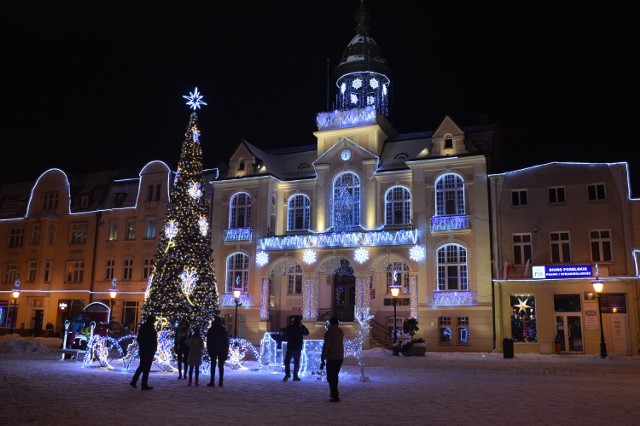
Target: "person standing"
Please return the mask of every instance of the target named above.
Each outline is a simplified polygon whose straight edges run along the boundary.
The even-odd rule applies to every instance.
[[[299,373],[301,352],[303,348],[303,340],[304,336],[309,335],[309,330],[302,324],[300,316],[294,316],[291,321],[291,324],[288,325],[285,330],[285,334],[287,341],[287,348],[285,356],[285,375],[282,381],[286,382],[291,377],[290,368],[292,358],[294,362],[293,379],[295,381],[300,381],[298,374]]]
[[[187,360],[189,349],[187,345],[187,341],[189,334],[190,324],[186,319],[182,319],[179,323],[175,331],[174,344],[174,349],[177,359],[177,364],[179,375],[179,379],[187,379],[187,371],[188,365]]]
[[[326,363],[327,382],[329,383],[330,391],[330,402],[339,402],[338,380],[339,374],[344,357],[344,332],[339,326],[339,322],[338,318],[334,316],[329,321],[329,326],[324,336],[324,341],[322,351],[320,368],[323,369]]]
[[[157,338],[158,336],[155,327],[156,316],[150,313],[138,331],[137,338],[139,356],[140,362],[130,383],[131,387],[136,388],[138,379],[142,374],[141,387],[141,391],[150,390],[154,388],[148,385],[148,380],[149,374],[157,348]]]
[[[229,338],[226,330],[224,326],[224,321],[220,316],[215,316],[211,325],[207,332],[207,350],[211,360],[210,375],[210,381],[207,386],[211,387],[215,386],[215,375],[216,363],[218,364],[219,376],[218,386],[223,387],[224,371],[224,365],[228,357],[229,349]]]
[[[189,379],[188,386],[192,385],[193,374],[195,369],[195,385],[199,386],[199,372],[203,354],[204,342],[201,334],[201,330],[199,326],[195,326],[192,334],[187,341],[187,343],[189,350],[188,354],[189,374]]]

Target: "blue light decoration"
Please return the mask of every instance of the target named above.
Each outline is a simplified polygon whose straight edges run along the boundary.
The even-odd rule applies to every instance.
[[[166,224],[165,229],[165,235],[169,241],[168,242],[165,251],[166,252],[171,248],[175,246],[175,242],[173,240],[177,234],[178,232],[178,224],[175,220],[171,220]]]
[[[252,228],[234,228],[225,230],[225,236],[224,242],[241,241],[252,241]]]
[[[424,248],[420,246],[417,245],[410,248],[410,259],[411,259],[418,262],[424,260],[426,256],[426,253]]]
[[[474,293],[471,291],[435,291],[433,295],[432,304],[434,306],[465,306],[474,304]]]
[[[356,250],[354,256],[355,260],[359,263],[361,264],[365,262],[369,259],[369,254],[368,250],[362,247],[361,247],[357,249]]]
[[[269,307],[270,301],[270,286],[268,278],[262,278],[262,290],[260,308],[260,320],[268,320],[270,317]]]
[[[256,255],[256,261],[257,265],[261,267],[268,263],[269,256],[267,255],[269,254],[264,251],[258,251]]]
[[[203,101],[202,100],[203,96],[198,92],[198,88],[196,87],[195,86],[194,92],[189,92],[189,96],[184,95],[183,98],[187,99],[189,102],[185,103],[192,108],[195,112],[195,110],[200,108],[202,104],[203,105],[207,105],[207,103]]]
[[[151,284],[153,280],[154,274],[152,273],[149,277],[147,283],[144,294],[144,299],[147,299],[149,296],[151,288]]]
[[[308,249],[304,251],[303,256],[303,261],[309,265],[315,263],[317,258],[317,254],[314,250]]]
[[[316,123],[318,130],[340,129],[341,128],[354,127],[375,124],[376,114],[376,110],[375,106],[367,106],[363,108],[356,108],[345,110],[337,110],[330,112],[319,113],[316,117]],[[346,85],[343,89],[346,90]]]
[[[297,235],[277,236],[258,239],[257,243],[260,250],[273,250],[302,249],[310,247],[325,248],[339,247],[343,248],[350,247],[399,245],[416,244],[418,240],[418,229],[412,229],[410,230],[387,230],[360,232],[333,232],[311,235]]]
[[[190,269],[185,266],[184,271],[180,274],[181,284],[181,289],[183,293],[186,297],[188,302],[192,305],[194,305],[192,301],[190,300],[190,296],[192,292],[195,287],[195,284],[197,280],[197,270],[194,266]]]
[[[453,231],[454,230],[470,229],[470,215],[455,215],[453,216],[436,216],[431,218],[431,232]]]
[[[202,191],[201,186],[199,183],[193,182],[189,182],[188,194],[195,200],[199,199],[202,195]]]
[[[259,360],[260,358],[260,353],[250,341],[240,338],[232,338],[230,341],[229,355],[226,363],[229,365],[232,370],[247,369],[244,365],[247,360],[246,358],[248,353],[252,354],[254,359]]]

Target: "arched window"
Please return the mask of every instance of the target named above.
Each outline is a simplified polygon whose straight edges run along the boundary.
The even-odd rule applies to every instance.
[[[448,244],[441,247],[437,250],[437,267],[438,275],[437,279],[439,291],[450,290],[468,290],[467,250],[462,246],[458,244]]]
[[[251,198],[248,193],[238,193],[233,195],[230,202],[229,221],[229,229],[244,228],[250,228]]]
[[[464,185],[463,179],[457,174],[449,173],[451,174],[446,174],[437,179],[435,186],[436,192],[436,216],[451,215],[460,215],[465,214]]]
[[[407,264],[403,262],[394,262],[387,264],[387,288],[386,290],[387,294],[390,294],[390,286],[401,286],[401,293],[405,294],[409,294],[409,268]]]
[[[231,293],[234,288],[241,288],[244,293],[248,292],[249,257],[243,253],[233,253],[227,257],[227,266],[225,286],[225,293]]]
[[[388,190],[385,196],[385,217],[386,225],[405,225],[411,223],[411,193],[407,188],[400,186],[395,186]]]
[[[335,230],[347,230],[354,226],[360,225],[360,181],[357,175],[348,171],[336,177],[333,188],[332,209],[332,225]]]
[[[308,230],[310,226],[310,199],[305,195],[301,194],[297,194],[289,197],[288,208],[288,214],[287,229],[288,231],[301,230]]]

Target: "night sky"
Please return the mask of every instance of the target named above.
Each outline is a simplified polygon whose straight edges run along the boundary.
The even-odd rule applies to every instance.
[[[2,182],[33,180],[49,167],[59,167],[69,174],[125,168],[137,173],[146,163],[159,158],[175,169],[190,112],[183,99],[196,85],[209,105],[198,111],[206,167],[216,167],[243,138],[261,148],[314,144],[315,114],[332,109],[336,90],[333,71],[354,32],[358,0],[286,1],[185,1],[165,3],[146,1],[11,1],[3,3],[0,19],[0,59],[3,81],[0,122]],[[583,1],[541,2],[366,0],[372,34],[392,68],[392,125],[401,133],[432,130],[447,112],[461,125],[477,124],[481,114],[501,125],[508,164],[506,170],[553,161],[629,161],[635,194],[640,194],[640,160],[634,160],[638,118],[638,31],[636,14],[614,3],[592,6]]]

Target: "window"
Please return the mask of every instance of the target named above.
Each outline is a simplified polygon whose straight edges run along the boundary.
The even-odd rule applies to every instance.
[[[82,244],[86,243],[87,239],[88,231],[88,222],[76,222],[70,224],[69,244]]]
[[[19,201],[17,204],[17,210],[16,212],[17,216],[23,216],[26,212],[26,203],[23,201]]]
[[[155,194],[154,191],[154,185],[149,185],[148,188],[147,201],[158,201],[160,200],[161,192],[161,184],[156,184],[155,187]]]
[[[36,223],[32,225],[31,229],[30,244],[34,245],[38,245],[40,242],[41,235],[42,225],[41,223]]]
[[[32,283],[36,282],[37,274],[37,261],[33,260],[28,262],[28,271],[27,282]]]
[[[389,189],[385,196],[385,221],[387,225],[406,225],[411,223],[411,193],[406,187],[397,186]]]
[[[3,281],[4,284],[13,284],[19,277],[19,266],[20,265],[11,263],[5,265],[5,269]]]
[[[460,215],[465,214],[464,183],[463,178],[456,174],[445,174],[437,179],[435,184],[436,196],[436,216],[451,215]]]
[[[249,257],[242,253],[234,253],[227,258],[227,270],[225,288],[225,293],[231,293],[234,288],[241,288],[243,292],[248,292],[248,281]]]
[[[563,187],[551,187],[548,189],[549,195],[549,203],[554,204],[561,204],[565,203],[566,199],[565,198],[565,188]]]
[[[444,149],[453,149],[453,140],[452,136],[453,135],[447,134],[444,139]]]
[[[528,205],[527,196],[527,190],[525,189],[520,189],[516,190],[512,190],[511,194],[512,196],[512,206],[516,207],[519,206],[524,206]]]
[[[56,192],[44,192],[42,195],[42,202],[43,200],[42,209],[45,211],[49,211],[57,209],[58,205],[59,196],[59,192],[55,191]]]
[[[593,262],[607,261],[606,262],[612,261],[612,245],[611,234],[609,230],[590,230],[591,257]]]
[[[453,290],[468,290],[467,258],[466,249],[460,245],[456,244],[446,244],[437,250],[438,291]]]
[[[290,197],[288,204],[288,216],[287,229],[288,231],[299,230],[308,230],[310,227],[310,199],[305,195],[301,194],[297,194]]]
[[[451,323],[451,317],[441,316],[439,319],[439,344],[447,345],[451,343],[453,339]]]
[[[145,234],[145,239],[155,239],[156,237],[156,218],[154,217],[150,217],[146,219]]]
[[[115,266],[115,259],[107,259],[105,263],[105,280],[110,281],[114,278]]]
[[[511,322],[511,335],[514,342],[537,342],[537,320],[535,300],[535,296],[530,294],[523,294],[519,295],[510,295],[510,306],[512,307]]]
[[[45,261],[44,265],[43,276],[43,282],[46,283],[50,283],[51,281],[52,268],[53,262],[49,260]]]
[[[569,232],[553,232],[550,234],[551,248],[551,263],[567,263],[571,262],[571,257],[570,236]]]
[[[123,262],[123,276],[122,274],[123,280],[124,280],[128,281],[132,279],[133,273],[133,265],[134,261],[133,258],[125,258]]]
[[[23,246],[24,234],[24,228],[20,227],[10,229],[9,233],[8,248],[19,248]]]
[[[388,263],[386,268],[387,272],[387,284],[386,293],[390,295],[390,286],[395,285],[401,285],[401,291],[404,295],[409,293],[409,269],[408,265],[403,262],[393,262],[389,264]]]
[[[56,244],[55,243],[57,235],[57,223],[50,223],[48,227],[47,244],[51,246]]]
[[[300,265],[296,265],[289,268],[287,272],[288,283],[288,287],[287,294],[293,295],[302,294],[302,269]]]
[[[109,224],[109,229],[108,240],[111,241],[116,241],[118,238],[118,226],[116,221],[110,221]]]
[[[470,343],[469,338],[469,317],[465,316],[461,316],[463,317],[458,317],[458,321],[457,323],[458,327],[457,338],[457,344],[462,345],[467,345]]]
[[[75,283],[80,283],[83,281],[84,269],[84,261],[72,261],[67,263],[67,267],[66,282]]]
[[[606,199],[605,186],[604,184],[592,184],[588,185],[588,197],[589,201],[602,201]]]
[[[230,229],[243,228],[250,228],[251,198],[248,193],[236,193],[231,199],[230,203],[229,226]]]
[[[332,203],[332,225],[335,230],[347,230],[360,224],[360,179],[353,173],[349,172],[338,175],[334,181]]]
[[[125,238],[125,240],[135,240],[136,236],[136,220],[134,219],[128,219],[126,223]]]
[[[532,237],[530,233],[524,233],[520,234],[513,234],[513,257],[515,265],[523,265],[532,258]]]
[[[153,258],[144,258],[143,261],[143,273],[142,278],[147,281],[152,274],[153,272]]]

